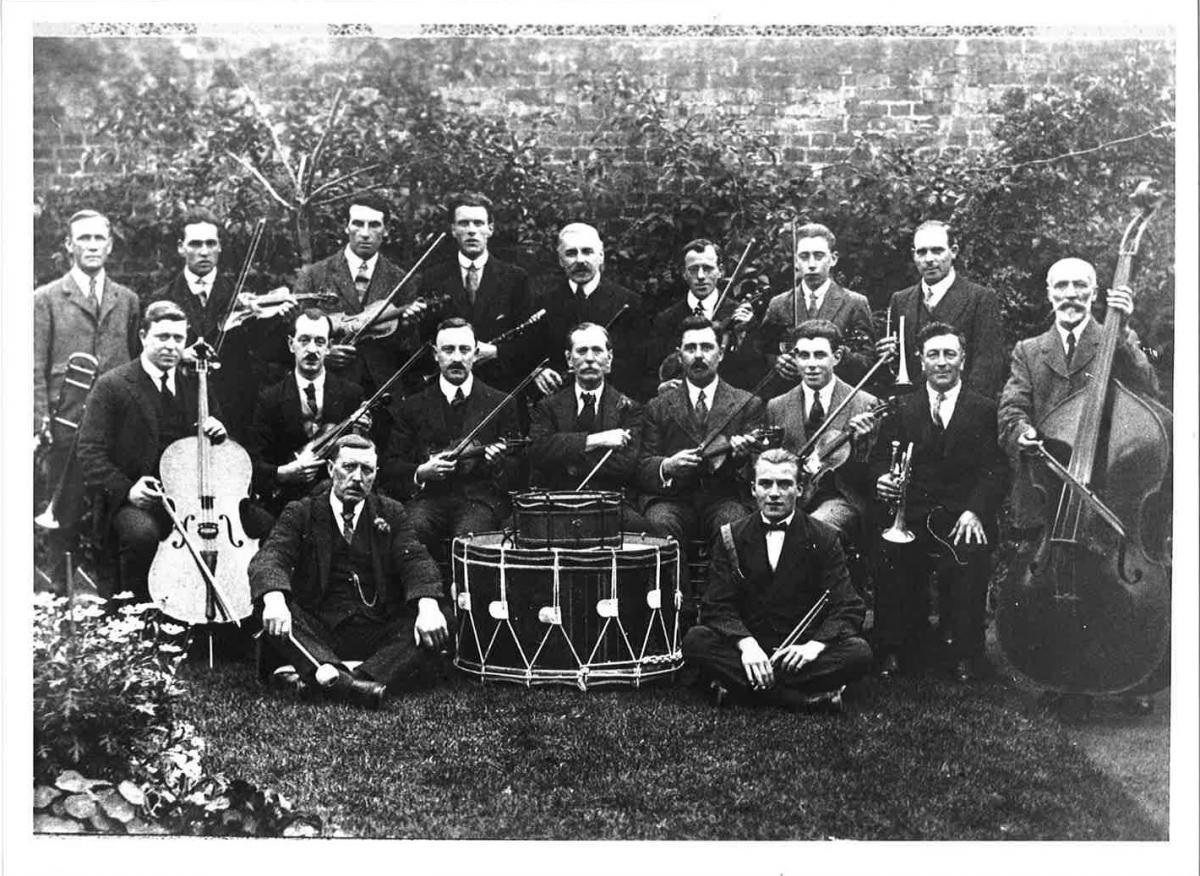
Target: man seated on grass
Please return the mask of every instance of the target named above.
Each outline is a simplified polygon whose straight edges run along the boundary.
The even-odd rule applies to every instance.
[[[371,492],[377,469],[376,446],[367,438],[350,434],[337,441],[334,459],[329,464],[331,490],[290,503],[248,568],[252,597],[261,605],[263,628],[271,645],[299,671],[275,674],[275,683],[300,691],[315,685],[330,698],[370,708],[381,708],[387,690],[403,685],[428,664],[448,640],[448,620],[438,600],[443,588],[436,565],[417,537],[401,504]],[[352,672],[345,661],[363,661]]]
[[[785,449],[771,449],[761,454],[755,463],[752,489],[759,511],[724,527],[713,546],[710,578],[702,605],[702,623],[689,630],[683,641],[683,658],[710,679],[719,706],[728,700],[840,712],[845,685],[868,671],[872,659],[870,647],[861,636],[866,607],[853,588],[836,531],[798,510],[798,457]],[[811,625],[793,644],[784,644],[802,619],[825,594],[829,597]]]

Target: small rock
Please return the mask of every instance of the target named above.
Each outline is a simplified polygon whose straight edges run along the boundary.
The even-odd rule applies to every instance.
[[[37,785],[34,790],[33,807],[35,810],[47,808],[56,799],[62,795],[62,792],[48,785]]]
[[[88,787],[87,781],[79,772],[72,770],[66,770],[57,777],[55,784],[58,789],[70,793],[79,793],[85,791]]]
[[[34,833],[72,834],[81,833],[85,830],[80,823],[70,818],[62,818],[40,813],[34,815],[33,824]]]
[[[98,807],[95,813],[90,817],[90,822],[94,830],[100,833],[111,834],[124,834],[124,826],[119,822],[106,816]]]
[[[145,800],[143,792],[141,788],[129,780],[125,780],[120,783],[118,787],[118,791],[123,798],[133,806],[138,807],[144,805]]]
[[[317,837],[321,835],[320,827],[309,822],[301,818],[297,818],[285,827],[282,832],[282,836],[287,837]]]
[[[128,824],[135,816],[135,809],[115,790],[110,788],[97,795],[97,800],[106,815],[124,824]]]
[[[64,802],[64,808],[67,814],[79,820],[88,820],[97,810],[96,802],[91,796],[82,793],[69,796]]]
[[[167,835],[170,832],[156,822],[149,822],[135,816],[124,825],[127,832],[132,835]]]

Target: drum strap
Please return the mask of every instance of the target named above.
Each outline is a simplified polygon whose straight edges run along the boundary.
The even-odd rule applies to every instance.
[[[732,533],[732,525],[729,523],[724,523],[720,528],[721,537],[724,544],[730,557],[734,572],[739,578],[744,580],[745,577],[740,567],[740,563],[734,540]]]

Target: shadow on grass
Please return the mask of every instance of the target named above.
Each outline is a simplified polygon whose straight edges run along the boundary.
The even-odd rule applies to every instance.
[[[533,690],[454,678],[446,685],[396,699],[381,713],[302,703],[259,687],[248,666],[220,666],[213,672],[189,666],[183,712],[206,740],[209,768],[279,790],[302,811],[316,812],[348,834],[365,837],[607,839],[979,839],[1147,840],[1167,838],[1121,786],[1095,769],[1056,722],[1017,705],[1013,692],[995,683],[965,689],[933,678],[904,678],[886,686],[866,681],[843,716],[798,715],[774,710],[716,710],[696,691],[677,687],[582,693],[565,687]]]

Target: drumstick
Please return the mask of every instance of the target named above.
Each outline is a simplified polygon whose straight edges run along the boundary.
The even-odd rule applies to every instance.
[[[784,650],[797,642],[800,637],[804,634],[828,601],[830,596],[830,590],[826,589],[814,604],[807,614],[802,618],[788,635],[774,651],[769,658],[771,663],[776,662]]]
[[[575,489],[576,492],[583,490],[586,485],[607,461],[617,448],[609,448],[594,467]]]

